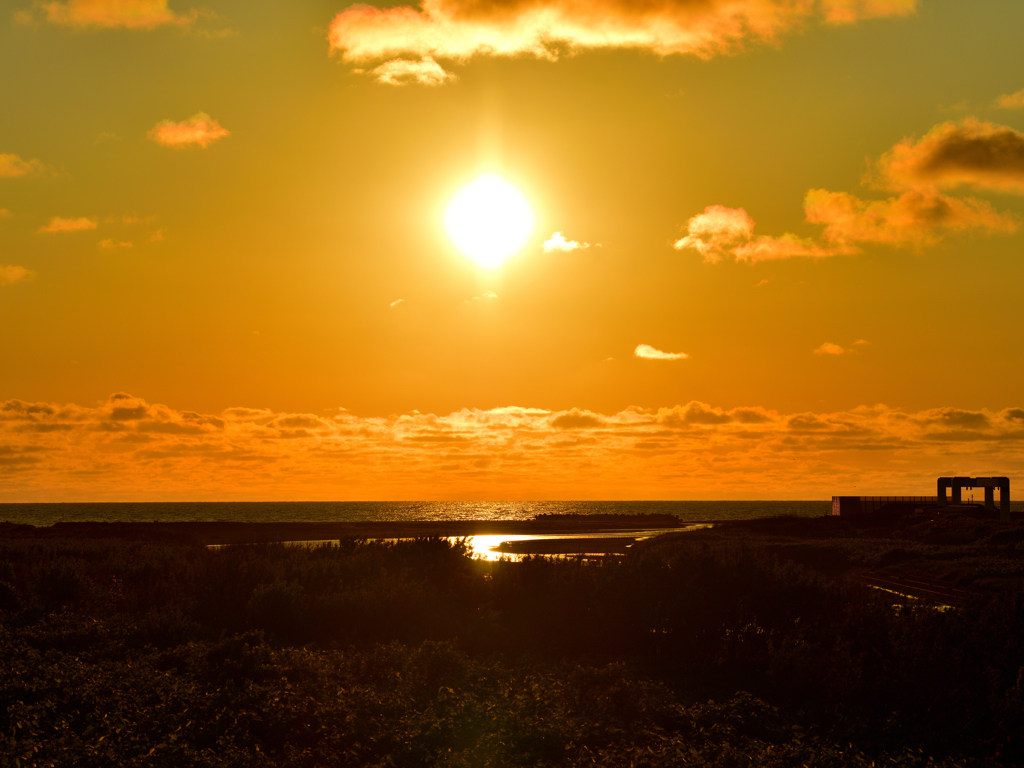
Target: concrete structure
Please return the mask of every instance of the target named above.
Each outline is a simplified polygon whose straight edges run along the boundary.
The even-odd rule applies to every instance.
[[[1010,504],[1009,481],[1008,477],[939,477],[937,483],[937,496],[884,496],[880,497],[860,496],[832,496],[832,515],[839,516],[855,515],[881,511],[892,512],[906,512],[933,508],[937,511],[953,506],[963,506],[962,489],[985,488],[985,509],[996,510],[994,495],[998,487],[1000,493],[999,508],[1001,520],[1008,521],[1010,517]],[[946,491],[952,490],[951,498]]]
[[[907,512],[917,509],[940,507],[938,496],[887,496],[881,497],[859,496],[832,496],[832,516],[845,516],[870,513],[884,510],[894,512],[900,511]]]
[[[937,494],[941,506],[962,504],[962,489],[985,488],[985,500],[984,505],[986,509],[995,509],[994,492],[997,487],[1000,492],[1000,516],[1002,520],[1009,520],[1010,504],[1009,477],[939,477],[937,483]],[[948,498],[946,492],[947,488],[952,490],[952,501]]]

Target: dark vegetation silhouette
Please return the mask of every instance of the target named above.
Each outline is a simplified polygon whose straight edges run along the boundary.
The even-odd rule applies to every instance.
[[[434,538],[394,542],[345,541],[329,547],[241,546],[218,549],[154,542],[25,538],[0,541],[0,763],[5,765],[146,766],[636,766],[1024,764],[1024,601],[1016,591],[973,601],[960,611],[898,605],[887,595],[835,578],[827,570],[834,559],[809,546],[781,554],[751,538],[737,540],[693,533],[646,548],[622,560],[544,559],[490,563],[471,559],[467,545]]]

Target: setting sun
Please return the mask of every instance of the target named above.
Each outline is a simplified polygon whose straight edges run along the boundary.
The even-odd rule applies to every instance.
[[[445,227],[458,250],[482,267],[492,269],[499,266],[523,247],[533,230],[534,222],[532,210],[524,197],[514,186],[495,174],[488,174],[480,177],[460,190],[450,202],[445,215]]]

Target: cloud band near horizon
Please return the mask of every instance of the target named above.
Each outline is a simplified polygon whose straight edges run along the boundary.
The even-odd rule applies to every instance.
[[[783,413],[757,406],[726,409],[698,402],[656,409],[631,407],[609,415],[578,408],[562,411],[517,407],[461,410],[445,415],[415,413],[365,418],[342,411],[331,416],[234,407],[213,415],[174,409],[119,392],[95,407],[12,400],[0,404],[0,501],[267,499],[437,499],[752,498],[751,493],[780,498],[821,498],[846,493],[927,493],[937,475],[1000,473],[1024,481],[1024,407],[998,411],[945,408],[908,412],[879,405],[829,413]]]

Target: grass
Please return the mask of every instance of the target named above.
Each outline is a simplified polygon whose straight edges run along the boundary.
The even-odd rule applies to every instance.
[[[41,765],[423,766],[914,765],[1021,765],[1024,753],[1024,599],[1012,588],[1020,568],[1007,553],[1021,544],[999,529],[957,544],[927,543],[931,531],[866,533],[828,521],[776,520],[656,539],[620,562],[530,558],[518,563],[473,561],[464,545],[437,538],[387,543],[359,541],[309,548],[266,545],[208,549],[187,545],[111,540],[7,539],[0,546],[0,764]],[[899,567],[907,562],[939,563],[942,547],[965,578],[998,579],[1000,588],[956,611],[893,607],[891,599],[840,578],[849,567]]]

